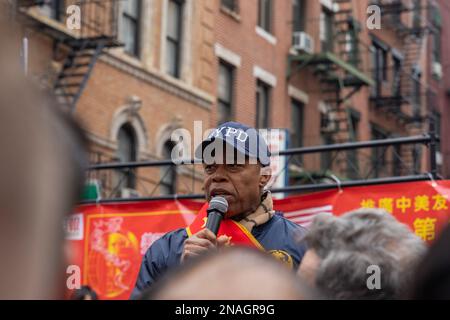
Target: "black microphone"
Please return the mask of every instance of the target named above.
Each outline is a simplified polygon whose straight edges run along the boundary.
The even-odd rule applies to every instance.
[[[224,216],[228,209],[228,203],[226,199],[220,196],[216,196],[211,199],[209,206],[207,210],[208,216],[206,224],[206,228],[212,231],[216,236],[218,231],[220,224]]]

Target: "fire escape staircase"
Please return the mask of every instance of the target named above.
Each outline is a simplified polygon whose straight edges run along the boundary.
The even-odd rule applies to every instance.
[[[325,113],[322,118],[322,133],[330,136],[332,141],[337,142],[354,141],[354,132],[351,123],[349,110],[344,107],[344,103],[363,86],[374,86],[374,80],[364,72],[362,67],[363,63],[361,55],[361,44],[359,40],[359,33],[361,29],[359,22],[355,19],[351,0],[333,0],[333,7],[340,8],[333,13],[333,23],[332,48],[311,54],[303,53],[289,56],[289,65],[288,76],[304,67],[308,66],[313,68],[313,73],[319,81],[321,98],[326,108]]]
[[[402,18],[404,14],[412,14],[415,8],[410,5],[409,6],[402,0],[391,1],[381,0],[374,2],[381,7],[383,14],[383,23],[386,28],[390,28],[395,31],[399,39],[403,40],[402,52],[403,56],[400,72],[393,78],[391,95],[387,96],[381,96],[375,95],[372,99],[376,107],[394,115],[405,123],[419,122],[424,120],[419,114],[414,114],[413,110],[406,112],[402,109],[402,105],[408,105],[411,107],[420,102],[416,101],[425,94],[424,88],[420,84],[420,80],[417,76],[419,63],[426,44],[425,39],[428,33],[428,29],[427,22],[423,22],[423,15],[421,12],[418,24],[404,24]],[[424,7],[420,6],[420,11],[428,9],[428,5]],[[418,88],[419,92],[416,92]]]
[[[77,103],[82,95],[98,59],[108,48],[117,47],[122,45],[117,38],[118,0],[106,0],[102,1],[94,0],[74,0],[72,4],[76,4],[80,6],[83,18],[81,21],[80,31],[76,35],[59,30],[29,14],[29,10],[33,8],[37,8],[49,2],[39,0],[19,0],[17,6],[18,11],[27,21],[29,25],[51,37],[54,41],[55,47],[60,52],[64,52],[65,56],[58,73],[54,81],[51,85],[58,102],[62,107],[70,112],[75,112]]]

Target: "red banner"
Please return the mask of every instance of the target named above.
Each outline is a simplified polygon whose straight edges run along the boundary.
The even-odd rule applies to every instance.
[[[79,206],[74,214],[67,220],[66,231],[71,250],[70,265],[80,272],[81,285],[90,285],[98,294],[100,299],[128,299],[134,285],[143,255],[151,244],[165,233],[178,228],[184,228],[192,222],[204,203],[190,200],[178,200],[176,201],[155,201]],[[449,202],[450,198],[450,181],[425,182],[407,183],[345,188],[341,190],[337,189],[305,195],[295,196],[274,201],[275,209],[284,212],[286,218],[306,227],[318,213],[326,213],[338,215],[361,207],[382,208],[391,213],[400,221],[406,224],[419,236],[427,242],[433,241],[439,231],[450,222]]]

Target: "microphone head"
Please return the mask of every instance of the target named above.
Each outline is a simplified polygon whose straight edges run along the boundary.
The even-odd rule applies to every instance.
[[[212,198],[209,203],[208,211],[212,210],[216,210],[223,214],[224,214],[227,212],[228,208],[228,204],[227,200],[223,197],[219,196],[216,196]]]

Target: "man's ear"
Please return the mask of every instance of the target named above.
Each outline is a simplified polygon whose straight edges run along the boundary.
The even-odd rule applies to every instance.
[[[265,166],[267,167],[261,167],[260,172],[260,180],[259,184],[261,188],[264,188],[270,180],[272,175],[271,169],[270,166]]]

